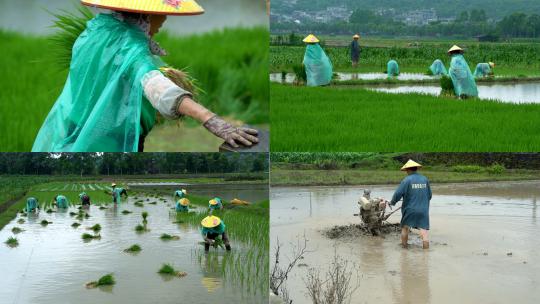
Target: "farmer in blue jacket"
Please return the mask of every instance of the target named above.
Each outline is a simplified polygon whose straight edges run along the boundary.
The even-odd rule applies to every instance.
[[[407,248],[408,244],[408,235],[410,227],[419,229],[423,242],[423,248],[428,250],[429,246],[428,234],[429,226],[429,206],[432,195],[429,182],[427,178],[416,171],[423,166],[410,159],[401,169],[401,171],[406,171],[408,176],[402,180],[401,184],[395,192],[391,200],[390,204],[395,205],[399,200],[403,199],[402,205],[401,234],[401,240],[403,248]]]

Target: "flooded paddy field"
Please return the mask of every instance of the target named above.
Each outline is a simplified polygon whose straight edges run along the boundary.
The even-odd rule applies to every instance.
[[[3,303],[132,303],[137,302],[152,303],[207,302],[240,303],[267,303],[268,248],[260,247],[257,240],[251,241],[251,236],[239,233],[236,222],[241,221],[242,217],[235,218],[225,212],[221,215],[228,227],[232,248],[231,252],[213,248],[205,255],[199,228],[200,218],[205,216],[206,209],[203,198],[192,198],[197,202],[189,214],[177,215],[173,208],[173,199],[171,195],[165,195],[130,191],[130,196],[116,207],[112,204],[92,205],[88,211],[89,217],[78,220],[73,214],[80,212],[73,204],[68,210],[46,213],[44,207],[39,214],[19,215],[0,231],[0,238],[3,242],[14,235],[20,244],[16,247],[0,246],[0,269],[2,269],[0,297]],[[115,286],[87,289],[84,285],[109,273],[113,274],[116,281]],[[180,277],[157,274],[164,262],[169,264],[179,271],[186,272],[188,276]],[[83,233],[95,234],[88,228],[96,224],[101,224],[100,238],[83,241]],[[47,197],[52,189],[62,192],[63,187],[82,189],[80,184],[59,184],[43,190]],[[97,197],[108,186],[99,184],[85,184],[85,188],[104,189],[89,192],[91,197]],[[145,232],[136,232],[135,227],[142,224],[142,212],[148,212]],[[123,250],[137,243],[143,249],[138,253],[128,253]],[[178,240],[161,240],[161,234],[179,236]],[[22,232],[14,234],[13,227],[21,228]],[[74,222],[81,223],[79,227],[71,227]],[[217,189],[213,195],[223,195]],[[48,225],[41,225],[43,220],[48,221]]]
[[[421,241],[414,230],[409,239],[410,247],[407,251],[400,248],[399,230],[384,237],[359,236],[329,239],[322,232],[333,227],[360,223],[360,219],[352,215],[358,212],[357,202],[366,187],[372,189],[372,196],[390,199],[396,186],[320,187],[276,187],[271,190],[272,209],[271,214],[271,252],[278,236],[284,253],[288,255],[298,241],[305,233],[310,251],[301,262],[307,266],[295,268],[289,277],[288,288],[294,303],[310,303],[304,281],[309,269],[313,267],[326,271],[335,252],[360,268],[359,287],[353,294],[354,303],[536,303],[540,300],[540,292],[537,287],[540,280],[540,251],[538,205],[540,197],[540,181],[524,182],[500,182],[432,185],[433,193],[430,212],[431,229],[430,234],[431,248],[427,251],[421,250]],[[389,217],[389,223],[399,223],[400,211]]]
[[[489,100],[495,100],[510,103],[540,103],[540,83],[506,83],[502,84],[477,84],[480,99]],[[417,93],[438,96],[441,94],[441,87],[438,85],[396,85],[394,86],[383,86],[369,87],[369,89],[380,92],[400,94]]]
[[[336,77],[334,80],[338,81],[357,80],[378,80],[387,79],[387,74],[383,73],[377,73],[373,72],[369,73],[362,73],[340,72],[336,72]],[[296,78],[295,73],[286,73],[285,76],[281,73],[270,73],[270,81],[280,83],[286,83],[290,84],[295,82]],[[426,75],[421,73],[402,73],[394,79],[401,80],[418,80],[437,79],[437,77],[433,76]]]

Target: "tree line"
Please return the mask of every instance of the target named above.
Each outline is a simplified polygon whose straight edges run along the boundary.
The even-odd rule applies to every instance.
[[[235,173],[268,172],[268,157],[266,153],[0,153],[0,174],[21,175],[128,175],[155,174],[193,174],[216,173]]]
[[[321,34],[350,35],[357,33],[376,35],[408,36],[457,37],[464,37],[469,38],[483,36],[490,37],[489,41],[496,41],[500,38],[540,38],[540,15],[536,14],[514,13],[506,16],[498,21],[493,21],[484,10],[462,11],[453,22],[442,22],[438,21],[423,25],[407,25],[402,22],[394,21],[390,16],[378,15],[371,10],[359,9],[353,12],[348,21],[338,21],[330,23],[320,23],[312,22],[297,24],[293,22],[281,23],[272,23],[272,33],[287,33],[293,31],[306,33],[313,32]]]

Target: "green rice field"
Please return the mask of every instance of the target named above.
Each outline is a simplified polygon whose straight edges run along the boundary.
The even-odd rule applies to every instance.
[[[444,152],[461,151],[465,152],[484,151],[535,151],[540,149],[540,125],[537,120],[540,115],[540,104],[524,104],[518,105],[491,101],[475,100],[460,101],[452,98],[427,96],[419,94],[402,94],[398,95],[374,92],[355,87],[300,87],[271,84],[271,112],[272,122],[271,145],[272,151],[379,151],[384,152],[407,151],[435,151]]]

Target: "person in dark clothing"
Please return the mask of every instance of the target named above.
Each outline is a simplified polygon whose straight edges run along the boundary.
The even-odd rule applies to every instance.
[[[356,35],[353,36],[353,40],[350,45],[350,52],[352,64],[353,69],[354,68],[358,66],[359,58],[361,51],[358,41],[360,37],[357,33]]]
[[[89,195],[87,193],[83,192],[84,193],[79,194],[80,199],[83,207],[89,207],[90,205],[91,204]]]
[[[422,238],[424,250],[429,248],[428,232],[429,228],[429,207],[432,196],[429,180],[424,176],[416,172],[422,165],[410,160],[400,169],[407,172],[408,176],[402,180],[401,184],[395,192],[390,202],[391,205],[395,205],[399,200],[403,199],[401,213],[402,211],[401,228],[402,226],[401,236],[401,240],[403,248],[408,248],[408,234],[410,228],[416,228],[420,230],[420,234]]]

